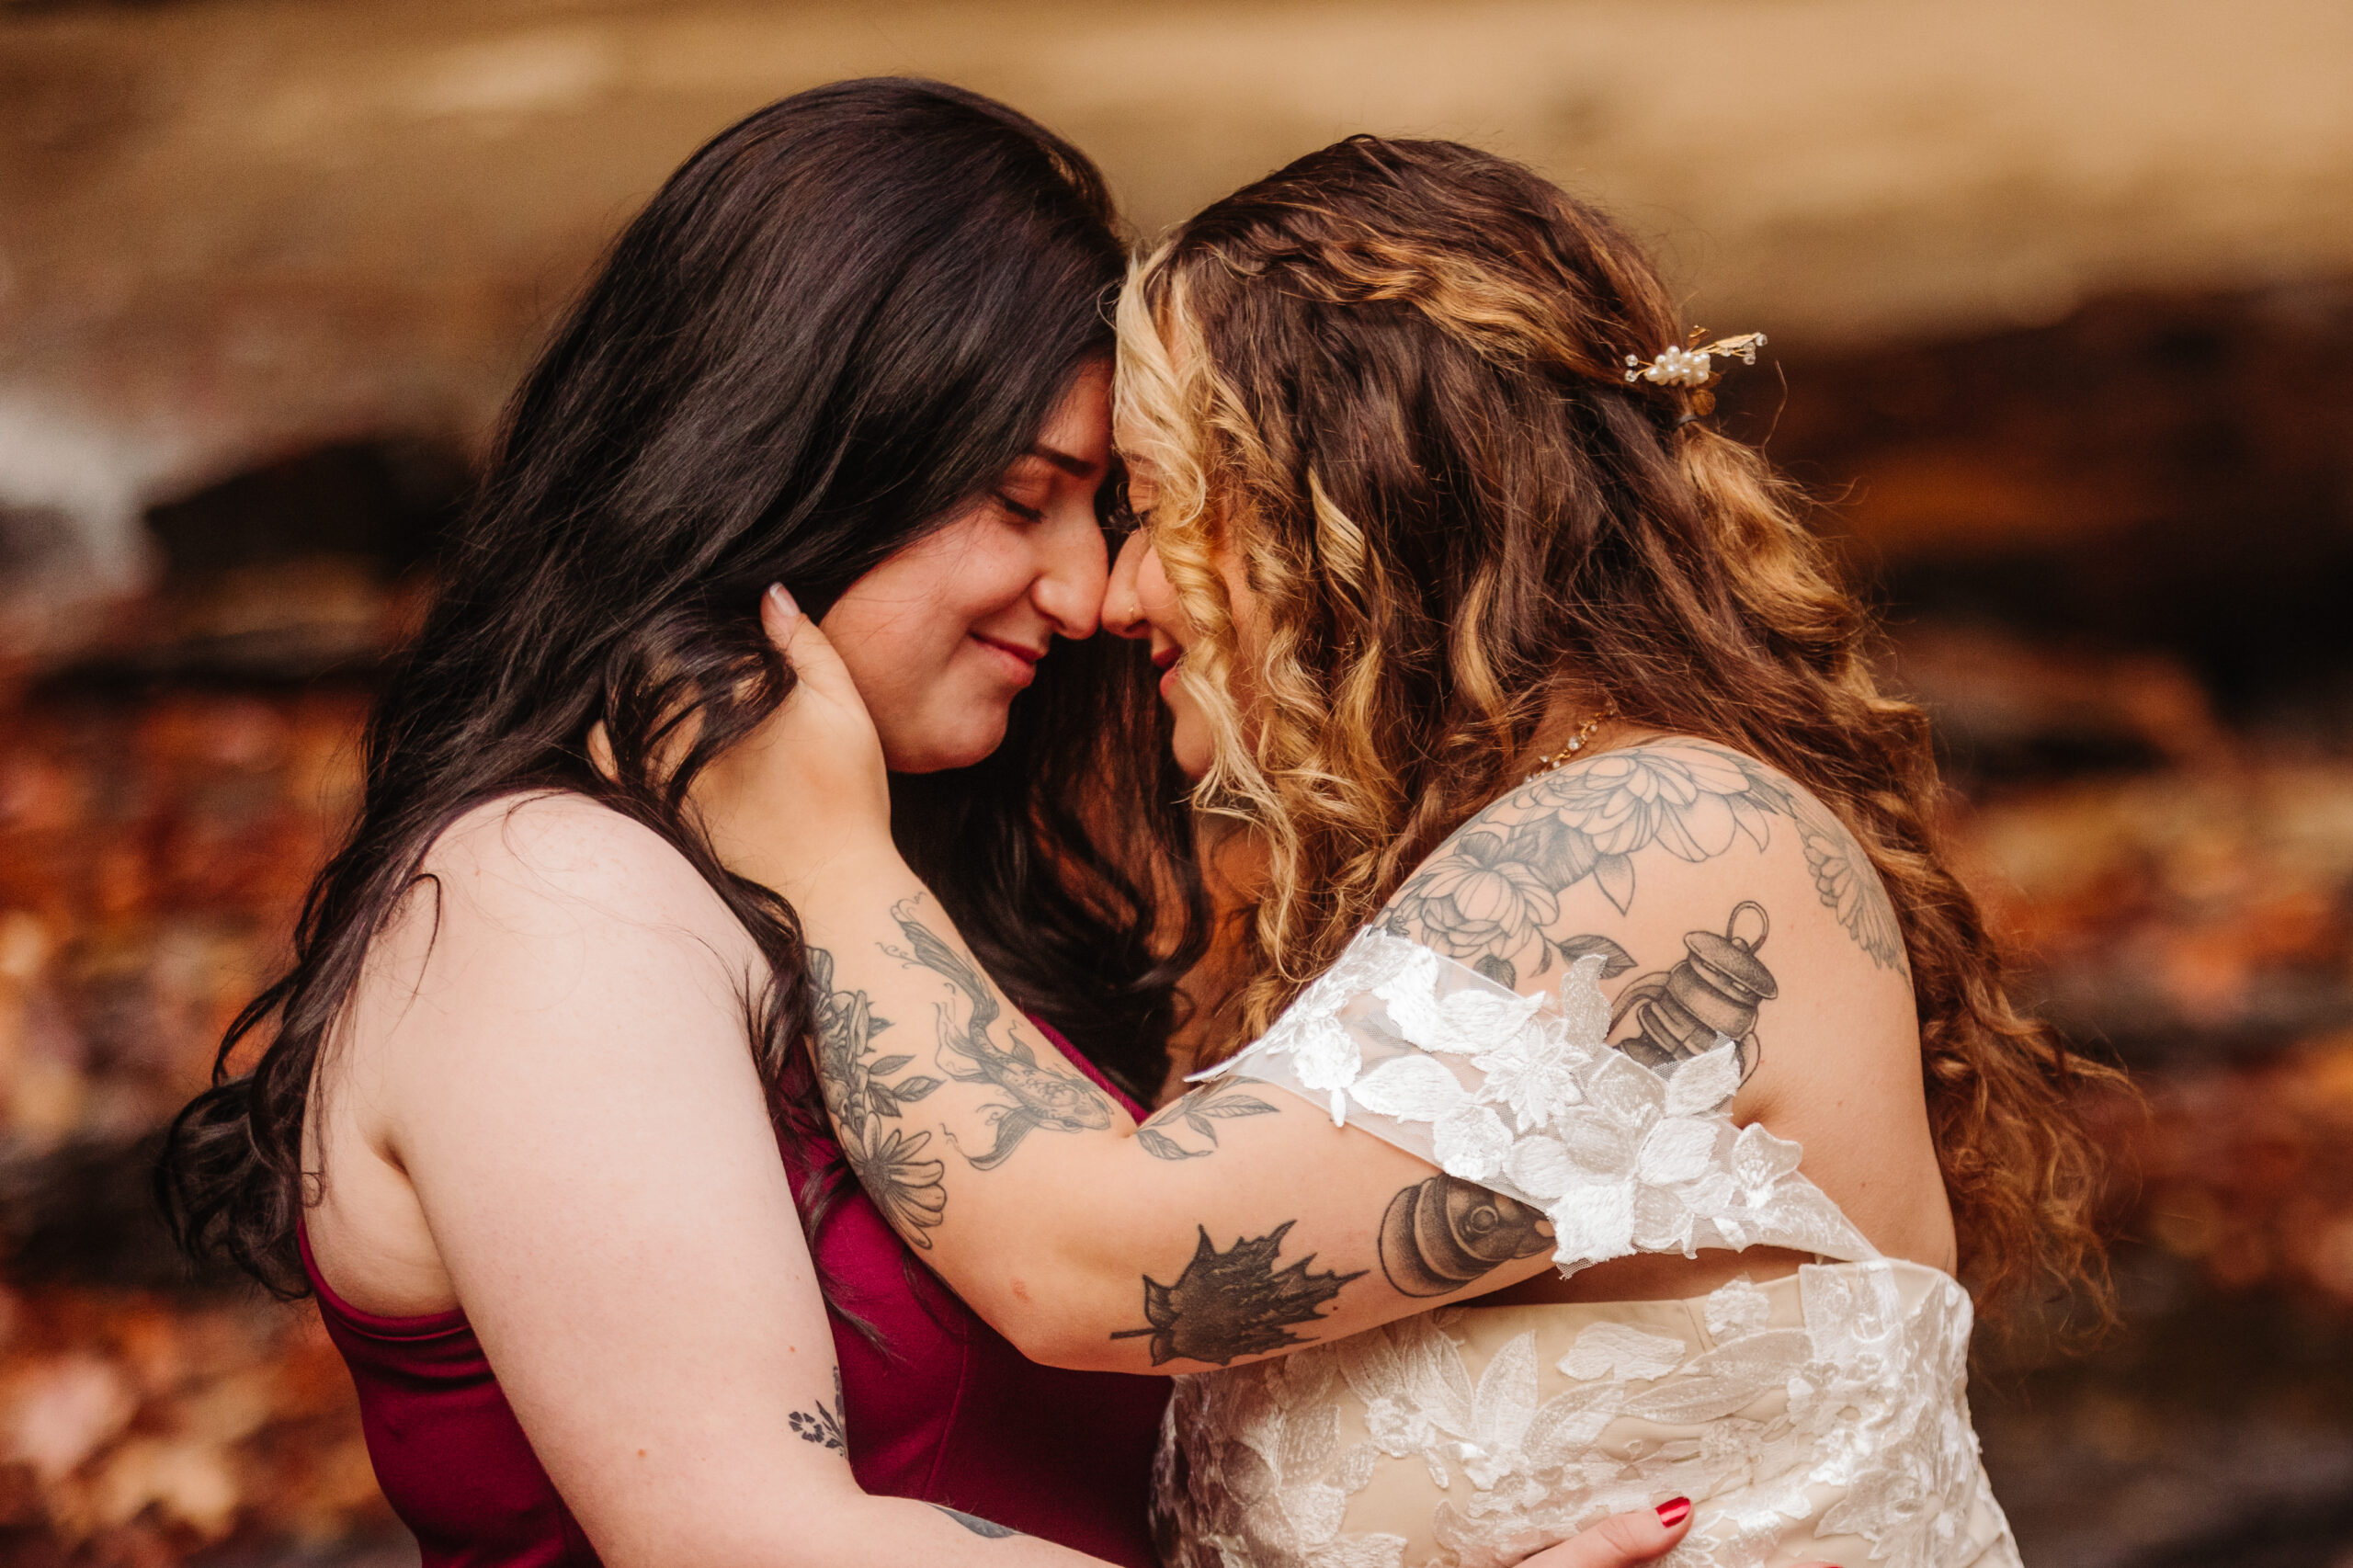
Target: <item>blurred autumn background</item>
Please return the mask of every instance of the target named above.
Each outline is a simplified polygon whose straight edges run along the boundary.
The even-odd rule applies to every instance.
[[[351,803],[354,734],[380,661],[430,592],[435,549],[507,387],[598,249],[676,160],[741,112],[820,80],[891,70],[938,74],[1007,97],[1097,154],[1145,235],[1243,180],[1354,129],[1458,136],[1525,157],[1654,237],[1708,328],[1769,332],[1768,365],[1735,381],[1723,417],[1826,498],[1824,526],[1891,613],[1890,678],[1934,708],[1954,790],[1949,819],[2052,1020],[2135,1070],[2153,1114],[2106,1107],[2127,1326],[2088,1360],[2059,1356],[2047,1324],[1985,1345],[1974,1395],[1989,1462],[2037,1568],[2353,1564],[2353,12],[2336,0],[1562,0],[1550,4],[738,4],[709,0],[0,0],[0,1561],[34,1564],[404,1564],[415,1554],[375,1493],[346,1379],[312,1312],[183,1272],[143,1206],[147,1139],[203,1076],[221,1028],[281,951],[297,898]]]

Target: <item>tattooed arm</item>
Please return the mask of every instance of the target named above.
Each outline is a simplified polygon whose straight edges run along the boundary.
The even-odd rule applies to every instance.
[[[1543,1273],[1552,1249],[1549,1225],[1525,1205],[1453,1178],[1277,1089],[1232,1078],[1195,1090],[1137,1129],[1018,1019],[892,851],[790,890],[815,943],[829,995],[821,1072],[853,1163],[888,1216],[965,1298],[1032,1356],[1063,1364],[1117,1368],[1219,1365],[1284,1351]],[[1873,1234],[1905,1242],[1935,1170],[1926,1144],[1908,988],[1883,892],[1827,812],[1745,757],[1700,743],[1671,740],[1602,755],[1523,785],[1477,815],[1411,877],[1384,915],[1385,926],[1529,994],[1553,986],[1568,962],[1598,954],[1613,1005],[1610,1039],[1635,1058],[1657,1065],[1736,1040],[1748,1082],[1735,1111],[1788,1136],[1824,1135],[1808,1166]],[[1854,1125],[1856,1101],[1892,1108]],[[1905,1250],[1940,1256],[1933,1233]]]
[[[818,1053],[823,1088],[852,1167],[886,1216],[966,1300],[1034,1358],[1064,1365],[1139,1371],[1229,1364],[1286,1349],[1427,1305],[1389,1288],[1378,1269],[1378,1230],[1386,1199],[1431,1176],[1431,1167],[1363,1131],[1339,1129],[1289,1094],[1230,1079],[1183,1097],[1141,1126],[1074,1069],[1004,999],[913,874],[891,853],[860,866],[835,865],[822,889],[795,888],[794,901],[813,945],[813,972],[826,989]],[[1366,1182],[1381,1187],[1378,1202],[1362,1202]],[[898,896],[876,909],[881,889]]]
[[[798,910],[827,992],[818,1065],[851,1160],[894,1224],[961,1295],[1035,1359],[1126,1371],[1232,1364],[1335,1337],[1547,1272],[1551,1244],[1542,1218],[1474,1187],[1282,1090],[1242,1081],[1195,1092],[1139,1128],[1048,1047],[1002,997],[875,822],[843,805],[860,787],[813,788],[805,780],[765,796],[792,804],[760,825],[713,824],[729,861],[786,893]],[[1654,1060],[1705,1047],[1717,1028],[1741,1040],[1753,1075],[1740,1107],[1789,1136],[1861,1113],[1901,1124],[1906,1082],[1928,1182],[1937,1175],[1925,1138],[1914,1020],[1900,954],[1876,925],[1878,885],[1824,869],[1847,846],[1828,815],[1778,777],[1721,748],[1677,740],[1602,755],[1518,789],[1480,813],[1416,871],[1383,917],[1390,926],[1530,995],[1552,987],[1564,960],[1592,951],[1616,969],[1614,1040]],[[1815,1038],[1843,1030],[1876,1054],[1873,1074]],[[1917,1209],[1919,1191],[1896,1181],[1886,1187]],[[805,738],[783,756],[824,760]]]

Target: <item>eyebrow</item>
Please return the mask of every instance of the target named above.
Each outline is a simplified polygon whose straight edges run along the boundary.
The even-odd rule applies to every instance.
[[[1086,461],[1075,456],[1042,443],[1035,443],[1029,449],[1028,454],[1046,461],[1079,479],[1090,479],[1098,475],[1102,469],[1102,465]]]

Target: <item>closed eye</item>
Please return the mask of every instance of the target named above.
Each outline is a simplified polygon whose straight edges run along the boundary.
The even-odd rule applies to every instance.
[[[995,494],[995,498],[1009,513],[1025,521],[1034,523],[1043,520],[1044,514],[1041,509],[1022,503],[1001,491]]]

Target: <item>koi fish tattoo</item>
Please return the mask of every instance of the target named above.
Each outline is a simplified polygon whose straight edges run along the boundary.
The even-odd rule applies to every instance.
[[[950,1006],[943,1003],[938,1012],[938,1065],[949,1078],[963,1083],[986,1085],[1005,1095],[1006,1102],[982,1108],[993,1142],[978,1154],[966,1151],[950,1130],[942,1134],[973,1170],[988,1170],[1004,1163],[1030,1133],[1040,1129],[1063,1131],[1099,1131],[1112,1126],[1113,1106],[1106,1095],[1084,1075],[1041,1063],[1039,1051],[1022,1038],[1018,1024],[1007,1024],[1006,1044],[999,1045],[990,1033],[1003,1012],[986,978],[972,961],[924,925],[915,915],[916,900],[906,900],[891,912],[907,939],[907,949],[885,946],[882,951],[905,964],[937,972],[965,998],[969,1010],[960,1025]]]

